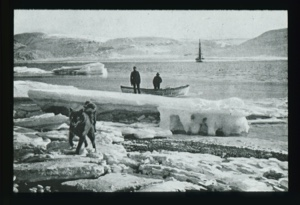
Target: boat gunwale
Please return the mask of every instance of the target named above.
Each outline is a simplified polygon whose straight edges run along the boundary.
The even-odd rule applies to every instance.
[[[156,91],[160,91],[173,90],[177,90],[187,88],[189,87],[189,85],[185,85],[183,86],[172,88],[164,88],[156,90],[155,89],[147,88],[140,88],[141,90]],[[130,89],[134,89],[133,87],[123,86],[122,85],[120,86],[122,90],[122,88],[123,88],[127,89],[125,88]]]

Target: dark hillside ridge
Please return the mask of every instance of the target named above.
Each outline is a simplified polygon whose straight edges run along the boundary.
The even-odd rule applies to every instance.
[[[287,57],[288,41],[288,33],[286,27],[285,29],[281,29],[268,31],[262,34],[255,38],[249,40],[233,48],[228,49],[222,53],[223,55],[228,56],[246,56],[244,57],[251,56],[276,56]]]
[[[130,58],[135,59],[141,58],[146,59],[150,58],[189,59],[195,59],[198,52],[198,40],[177,40],[169,38],[153,37],[118,38],[109,40],[105,42],[100,42],[87,39],[53,36],[38,32],[30,33],[16,34],[14,37],[14,57],[16,61],[21,60],[28,61],[26,60],[57,59],[93,59],[97,60]],[[287,29],[279,29],[266,32],[255,38],[245,41],[231,39],[217,40],[201,40],[203,56],[207,58],[214,57],[241,57],[268,56],[287,57]]]

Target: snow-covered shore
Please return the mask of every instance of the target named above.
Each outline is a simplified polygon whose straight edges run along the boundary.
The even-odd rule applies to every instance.
[[[39,186],[51,186],[51,191],[68,191],[77,192],[86,191],[99,192],[132,191],[168,191],[175,192],[179,190],[168,184],[175,184],[183,191],[193,190],[198,191],[288,191],[288,161],[281,161],[271,156],[266,157],[271,152],[266,149],[264,159],[249,157],[239,157],[239,153],[248,152],[251,147],[245,146],[238,152],[225,145],[219,144],[218,149],[222,152],[220,157],[213,152],[209,153],[174,151],[178,148],[173,144],[173,151],[162,148],[152,151],[142,150],[130,151],[127,144],[134,144],[146,146],[152,140],[140,138],[136,143],[137,137],[145,135],[145,130],[149,129],[160,141],[165,140],[173,143],[171,134],[163,136],[161,131],[149,124],[139,123],[132,125],[97,121],[96,145],[99,152],[94,153],[90,143],[81,156],[74,154],[74,150],[70,150],[68,139],[68,125],[62,121],[60,126],[41,132],[39,128],[44,127],[44,123],[28,129],[23,120],[23,127],[14,126],[14,155],[15,159],[14,172],[20,192],[41,192],[33,188]],[[212,143],[207,141],[206,149],[216,150],[209,145],[216,144],[218,140],[214,139]],[[43,115],[39,118],[44,122],[55,116]],[[237,139],[227,138],[228,143],[232,144]],[[233,150],[237,155],[231,157]],[[126,180],[126,183],[119,183]],[[254,153],[259,153],[257,149]]]
[[[93,149],[89,140],[88,147],[83,150],[82,155],[75,155],[68,142],[68,117],[45,112],[33,102],[29,104],[15,104],[16,108],[21,109],[27,114],[20,119],[16,114],[14,121],[14,174],[16,178],[14,182],[14,192],[80,192],[84,191],[93,192],[110,192],[127,191],[148,192],[157,191],[161,192],[194,191],[288,191],[288,181],[287,142],[277,142],[273,140],[252,139],[245,136],[213,137],[194,135],[173,135],[169,128],[160,125],[160,116],[152,112],[137,112],[133,122],[121,122],[129,116],[119,111],[132,106],[137,107],[145,105],[152,109],[153,105],[162,106],[161,102],[154,103],[149,99],[142,96],[131,99],[117,96],[121,93],[112,94],[105,92],[99,95],[89,91],[81,91],[71,86],[67,89],[59,86],[27,81],[15,81],[16,96],[28,96],[27,92],[32,89],[40,92],[60,94],[61,99],[67,100],[67,104],[79,108],[86,99],[95,101],[97,97],[108,104],[117,103],[119,109],[113,119],[108,117],[103,121],[106,112],[111,110],[111,106],[103,106],[96,127],[97,131],[96,138],[97,154]],[[236,99],[215,102],[199,100],[185,101],[186,110],[180,104],[180,99],[177,103],[172,100],[161,100],[172,106],[173,110],[177,108],[186,112],[190,109],[197,109],[211,114],[217,111],[221,114],[228,112],[244,119],[251,112],[245,109],[243,101]],[[276,117],[264,121],[252,115],[251,123],[247,123],[251,130],[252,124],[261,123],[279,122]],[[257,110],[270,116],[270,110],[267,105],[257,109],[258,103],[252,106],[252,114]],[[122,98],[122,106],[116,102]],[[187,119],[189,126],[191,120],[190,115]],[[197,120],[199,116],[195,115],[193,121]],[[48,98],[45,102],[52,102]],[[33,113],[31,118],[29,113]],[[78,140],[77,136],[74,140]]]

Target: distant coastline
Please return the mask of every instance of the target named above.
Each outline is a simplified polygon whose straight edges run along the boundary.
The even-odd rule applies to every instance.
[[[172,58],[168,59],[162,58],[139,58],[107,59],[71,59],[67,58],[69,59],[50,59],[28,60],[24,61],[20,60],[15,60],[14,62],[15,64],[32,63],[80,63],[99,62],[103,62],[101,63],[110,62],[194,62],[194,59],[178,59]],[[269,61],[284,60],[288,60],[288,57],[268,56],[254,56],[252,57],[209,57],[205,58],[204,62],[208,62],[237,61]]]
[[[157,61],[185,61],[194,60],[198,54],[198,41],[166,38],[152,37],[118,38],[102,42],[78,38],[57,37],[55,38],[50,35],[43,33],[23,33],[14,36],[14,58],[16,62],[33,61],[39,60],[43,62],[51,60],[52,62],[57,61],[81,61],[85,62],[96,61],[105,62],[118,61],[122,62],[127,61],[134,61],[141,62],[148,61],[152,62]],[[267,59],[287,58],[287,28],[265,32],[255,38],[242,41],[238,39],[209,40],[201,39],[201,47],[203,56],[205,61],[215,58],[228,60],[229,58],[236,59]]]

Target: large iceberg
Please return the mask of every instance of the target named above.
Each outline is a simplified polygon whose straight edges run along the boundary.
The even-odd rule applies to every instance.
[[[104,66],[104,64],[98,62],[96,63],[92,63],[83,65],[75,66],[64,66],[60,68],[53,69],[52,72],[55,74],[63,75],[67,74],[82,75],[95,74],[102,75],[105,77],[107,77],[107,70]]]
[[[118,110],[125,110],[131,112],[160,112],[160,127],[174,131],[182,131],[186,133],[197,134],[201,125],[205,117],[208,130],[208,135],[216,135],[218,132],[224,135],[239,135],[243,133],[248,133],[249,127],[246,117],[247,114],[244,103],[241,99],[236,98],[214,101],[197,98],[190,99],[186,98],[173,98],[150,95],[121,93],[104,91],[82,90],[56,90],[37,89],[28,91],[28,96],[33,100],[44,110],[48,110],[52,107],[63,107],[67,110],[70,107],[77,109],[82,107],[83,103],[87,100],[94,102],[98,108],[97,112],[101,114],[109,111]]]

